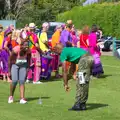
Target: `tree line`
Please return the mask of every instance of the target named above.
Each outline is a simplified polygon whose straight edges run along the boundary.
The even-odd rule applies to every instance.
[[[86,1],[84,0],[52,0],[0,0],[0,19],[7,19],[11,20],[12,19],[17,20],[17,26],[20,27],[26,24],[27,23],[31,22],[35,22],[38,26],[44,21],[55,21],[56,17],[56,15],[63,12],[68,11],[75,6],[82,5],[82,2]]]
[[[75,27],[79,29],[82,29],[83,26],[87,25],[91,27],[94,24],[98,25],[102,30],[104,34],[104,35],[109,36],[109,35],[111,36],[118,37],[116,38],[120,39],[120,31],[119,33],[120,29],[120,2],[116,3],[118,4],[110,3],[95,4],[83,7],[75,7],[70,11],[65,12],[58,15],[57,18],[58,21],[64,22],[69,19],[72,19],[74,24],[75,24]],[[76,11],[80,13],[78,15],[76,12]]]
[[[22,26],[30,22],[34,22],[39,26],[42,22],[47,21],[54,21],[56,20],[56,16],[60,13],[71,10],[73,7],[78,6],[82,6],[82,4],[87,0],[0,0],[0,19],[15,20],[17,21],[17,26],[20,27],[24,27]],[[99,3],[106,2],[104,1],[111,2],[116,2],[120,0],[98,0]]]

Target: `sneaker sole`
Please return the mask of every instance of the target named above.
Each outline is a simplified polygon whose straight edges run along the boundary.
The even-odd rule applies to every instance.
[[[8,104],[10,104],[14,102],[12,101],[13,102],[8,102]]]

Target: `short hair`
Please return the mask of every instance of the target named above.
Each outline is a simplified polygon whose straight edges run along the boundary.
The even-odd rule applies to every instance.
[[[74,24],[66,24],[66,27],[72,29],[73,25]]]
[[[57,43],[53,49],[55,50],[58,49],[62,49],[64,47],[62,43]]]

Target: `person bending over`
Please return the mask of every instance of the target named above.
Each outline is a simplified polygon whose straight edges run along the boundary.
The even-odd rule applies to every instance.
[[[28,43],[29,42],[25,41],[21,43],[21,45],[15,47],[13,50],[9,59],[9,69],[12,81],[12,83],[10,83],[10,95],[8,99],[8,103],[13,103],[13,98],[15,89],[18,81],[19,81],[20,87],[20,104],[24,104],[28,102],[26,101],[24,96],[25,88],[24,84],[26,79],[27,72],[30,65],[31,53],[28,47]]]
[[[54,48],[54,52],[58,53],[60,55],[60,59],[62,63],[63,69],[63,75],[64,83],[64,87],[66,91],[69,91],[70,87],[68,85],[68,81],[66,68],[65,61],[68,61],[75,64],[78,64],[78,68],[76,80],[77,81],[76,88],[77,86],[76,97],[75,99],[76,99],[74,106],[69,110],[86,110],[86,104],[88,97],[89,84],[91,72],[91,68],[93,63],[93,57],[87,53],[88,52],[80,48],[70,47],[65,47],[64,49],[62,44],[57,44]]]

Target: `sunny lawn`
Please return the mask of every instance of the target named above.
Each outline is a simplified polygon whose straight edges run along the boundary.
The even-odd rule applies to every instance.
[[[102,62],[104,66],[104,69],[105,73],[104,78],[91,80],[90,87],[89,95],[89,99],[87,105],[88,110],[83,112],[84,111],[80,112],[68,111],[69,107],[70,109],[74,103],[75,91],[75,81],[71,80],[69,84],[71,88],[70,92],[66,93],[63,88],[63,84],[62,79],[60,79],[56,81],[55,79],[47,82],[44,82],[44,84],[36,85],[30,84],[26,84],[26,97],[28,101],[28,103],[24,105],[20,105],[19,102],[19,90],[17,86],[14,99],[16,101],[12,104],[8,104],[7,101],[9,94],[9,84],[5,82],[1,81],[0,82],[0,120],[120,120],[120,61],[112,57],[108,57],[104,56],[102,58]],[[38,99],[41,98],[42,100],[42,105],[38,104]]]

